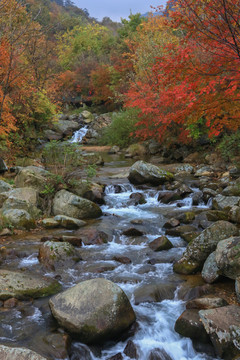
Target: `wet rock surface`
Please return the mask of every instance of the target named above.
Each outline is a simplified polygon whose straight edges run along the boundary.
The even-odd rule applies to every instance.
[[[5,300],[13,297],[18,299],[33,298],[48,296],[57,292],[61,289],[60,285],[56,280],[38,275],[26,272],[19,272],[7,270],[0,270],[0,299]]]
[[[133,310],[127,297],[119,287],[110,281],[99,278],[83,282],[68,290],[52,298],[49,303],[54,316],[61,325],[84,342],[89,343],[94,343],[112,338],[128,328],[135,320],[135,315]]]
[[[48,360],[44,357],[43,357],[35,352],[25,348],[15,348],[9,347],[2,345],[0,345],[0,356],[1,360]]]
[[[201,310],[199,313],[202,323],[210,337],[215,349],[217,355],[226,359],[232,359],[236,356],[240,355],[239,345],[240,321],[240,307],[235,305],[228,305],[230,306],[221,307],[216,309],[206,310]]]
[[[153,185],[157,185],[162,184],[173,179],[173,174],[164,170],[163,170],[156,166],[142,161],[138,161],[130,168],[129,175],[129,181],[134,184],[140,184],[149,183]]]
[[[216,249],[218,243],[222,240],[227,238],[232,235],[238,234],[238,229],[234,225],[229,222],[223,221],[218,221],[205,230],[196,238],[189,244],[181,260],[174,264],[174,271],[185,274],[191,274],[198,271],[202,268],[204,262],[210,254],[212,252]]]
[[[60,190],[55,196],[53,202],[53,211],[54,215],[63,215],[77,219],[96,218],[101,216],[102,212],[98,205],[86,199],[80,197],[69,192],[65,190]]]

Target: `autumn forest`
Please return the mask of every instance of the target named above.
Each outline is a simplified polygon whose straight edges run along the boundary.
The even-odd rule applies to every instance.
[[[137,118],[132,136],[137,136],[141,141],[152,137],[161,142],[170,141],[169,136],[180,142],[187,143],[204,133],[212,140],[224,133],[239,130],[239,70],[240,52],[239,1],[219,0],[208,1],[188,0],[169,1],[167,10],[156,16],[154,12],[162,9],[153,9],[153,14],[146,18],[138,14],[131,14],[128,19],[122,19],[122,24],[115,23],[105,17],[101,23],[90,17],[87,10],[75,7],[71,1],[64,3],[45,0],[35,1],[1,0],[0,7],[0,125],[1,147],[22,147],[27,140],[28,128],[38,131],[49,122],[65,103],[77,98],[97,105],[104,104],[109,110],[134,108]]]

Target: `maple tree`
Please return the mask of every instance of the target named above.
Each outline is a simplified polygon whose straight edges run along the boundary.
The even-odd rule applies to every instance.
[[[46,40],[41,30],[41,26],[29,15],[23,2],[14,0],[10,0],[1,4],[0,11],[0,133],[1,139],[9,140],[9,134],[13,131],[21,129],[25,129],[25,125],[32,122],[36,127],[48,118],[52,117],[55,112],[54,107],[48,97],[46,87],[48,63],[46,60],[46,53],[42,50]]]
[[[161,141],[170,135],[174,130],[178,132],[180,140],[185,142],[203,120],[207,126],[209,137],[216,136],[226,128],[235,129],[239,127],[240,96],[238,87],[240,70],[239,65],[239,2],[226,0],[216,1],[179,0],[175,2],[175,8],[170,17],[164,20],[165,31],[173,32],[179,40],[175,42],[170,41],[165,43],[164,47],[157,45],[159,55],[155,55],[155,63],[148,70],[152,75],[145,78],[142,74],[133,82],[130,90],[127,95],[127,106],[141,108],[142,117],[138,123],[144,128],[135,132],[143,138],[154,137]]]

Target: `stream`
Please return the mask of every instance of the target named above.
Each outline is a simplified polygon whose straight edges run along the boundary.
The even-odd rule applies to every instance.
[[[59,229],[28,233],[24,237],[20,235],[11,237],[3,245],[7,250],[7,256],[2,260],[1,268],[10,269],[24,269],[57,278],[66,289],[84,280],[101,277],[114,281],[123,289],[129,298],[137,317],[137,325],[130,333],[130,339],[135,343],[140,360],[157,359],[175,360],[200,359],[210,360],[215,358],[210,355],[196,351],[190,339],[181,337],[174,330],[175,321],[185,309],[186,298],[192,287],[203,284],[202,280],[196,276],[192,286],[185,277],[175,274],[172,267],[173,262],[180,258],[186,246],[185,242],[179,237],[168,237],[175,247],[167,251],[154,252],[149,248],[148,243],[165,233],[163,226],[166,221],[165,215],[169,212],[179,211],[178,201],[170,205],[161,204],[158,200],[158,191],[153,188],[141,187],[137,188],[131,185],[127,179],[109,180],[105,190],[105,203],[102,207],[103,215],[101,219],[91,220],[87,226],[103,231],[109,235],[109,240],[108,244],[84,246],[79,250],[83,259],[72,269],[64,270],[60,273],[52,272],[46,272],[38,260],[38,250],[41,237],[48,235],[75,235],[74,231]],[[58,325],[51,315],[48,305],[48,299],[44,298],[33,301],[21,301],[16,308],[10,309],[0,308],[0,342],[5,345],[24,346],[29,348],[52,359],[59,360],[48,351],[48,335],[58,330]],[[89,347],[74,341],[69,360],[105,360],[118,353],[123,351],[129,338],[123,338],[116,342],[111,342],[101,347]],[[105,180],[116,166],[127,166],[129,162],[118,159],[114,156],[109,158],[108,163],[99,172]],[[129,198],[131,194],[136,192],[145,194],[146,203],[142,205],[129,205]],[[137,237],[127,237],[123,235],[123,231],[133,227],[142,231],[145,235]],[[192,196],[181,201],[181,210],[186,211],[192,209]],[[113,257],[128,257],[132,263],[125,264],[115,261]],[[144,301],[150,289],[156,298]],[[206,208],[209,206],[201,203],[198,208]],[[126,360],[130,358],[123,355]]]

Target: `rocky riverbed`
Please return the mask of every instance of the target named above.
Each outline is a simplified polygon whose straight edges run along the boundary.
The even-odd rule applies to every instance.
[[[105,163],[92,183],[84,187],[80,182],[68,189],[59,189],[53,197],[50,216],[42,220],[43,205],[40,194],[50,175],[45,169],[34,167],[18,169],[14,187],[2,181],[0,185],[0,198],[4,219],[21,229],[28,228],[15,235],[1,235],[0,299],[0,353],[3,359],[47,359],[86,360],[107,359],[167,359],[234,359],[239,357],[240,309],[238,303],[240,296],[239,230],[240,216],[240,179],[234,174],[212,165],[197,165],[186,163],[156,166],[160,164],[157,158],[152,159],[153,164],[102,154]]]

